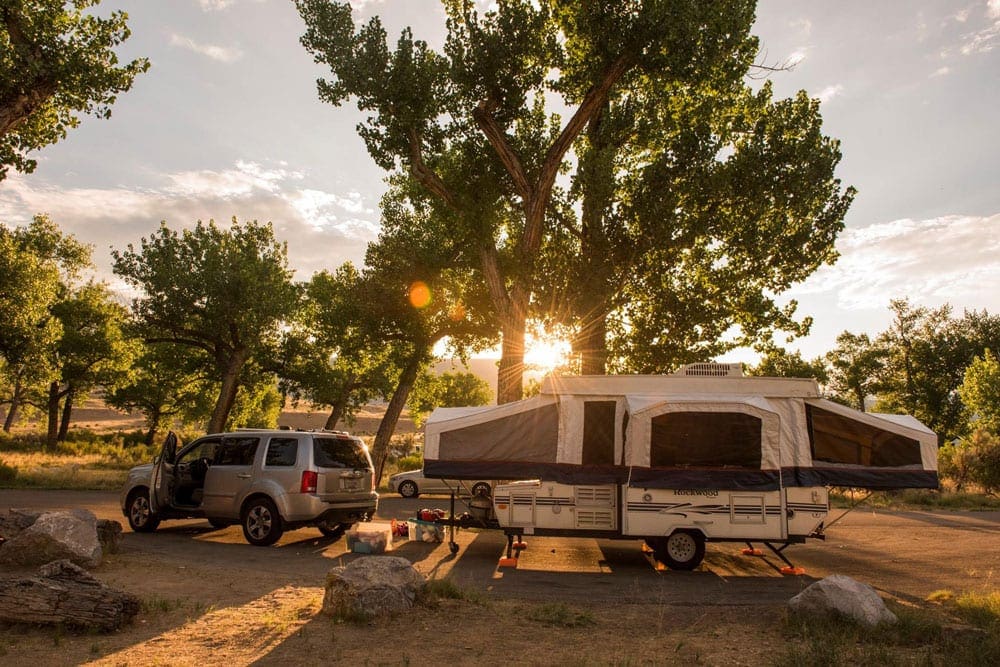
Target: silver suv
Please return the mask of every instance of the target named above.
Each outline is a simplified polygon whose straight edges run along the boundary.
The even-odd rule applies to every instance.
[[[273,545],[286,530],[314,524],[325,536],[338,537],[355,522],[372,520],[377,508],[373,466],[366,446],[360,439],[342,432],[241,429],[235,432],[204,436],[179,449],[176,434],[169,433],[160,456],[151,463],[131,469],[121,495],[122,511],[135,532],[153,532],[163,519],[205,517],[216,528],[240,523],[248,543],[260,546]]]

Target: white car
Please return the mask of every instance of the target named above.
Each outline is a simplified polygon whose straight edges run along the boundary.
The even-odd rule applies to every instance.
[[[448,480],[429,478],[424,477],[422,470],[415,470],[392,475],[388,481],[390,490],[399,493],[402,497],[413,498],[423,494],[432,494],[437,493],[450,494],[453,490],[460,495],[468,495],[491,496],[493,483],[487,480]]]

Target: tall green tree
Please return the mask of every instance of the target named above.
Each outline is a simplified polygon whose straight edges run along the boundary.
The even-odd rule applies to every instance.
[[[27,157],[28,153],[65,138],[68,129],[78,126],[81,113],[107,119],[117,95],[130,89],[136,76],[149,68],[148,60],[142,57],[121,65],[113,49],[129,37],[126,12],[115,11],[105,18],[86,11],[101,0],[4,0],[0,5],[0,180],[4,179],[10,167],[28,173],[34,170],[36,161]]]
[[[685,80],[744,49],[753,19],[753,1],[654,0],[616,3],[542,2],[500,0],[494,10],[479,15],[472,0],[446,0],[447,36],[443,53],[436,53],[406,29],[392,50],[387,44],[385,31],[377,17],[356,30],[349,4],[318,0],[296,0],[307,29],[301,41],[320,63],[330,66],[334,78],[318,82],[320,98],[337,106],[352,98],[369,119],[358,129],[375,161],[386,170],[404,169],[439,206],[449,210],[468,255],[475,258],[502,332],[502,354],[498,375],[498,401],[507,402],[521,397],[525,333],[538,278],[538,259],[550,220],[556,179],[574,142],[627,75],[635,71],[657,72],[665,79]],[[566,121],[545,106],[545,95],[557,90],[568,112]],[[477,180],[488,180],[494,201],[478,192]]]
[[[126,333],[128,310],[115,301],[106,285],[91,281],[74,290],[53,306],[52,311],[62,325],[62,334],[56,347],[58,376],[50,382],[47,399],[48,424],[47,441],[50,446],[66,439],[73,408],[78,398],[85,397],[95,387],[112,387],[126,376],[137,351],[135,343]]]
[[[887,349],[885,368],[881,382],[882,386],[876,408],[880,411],[910,413],[936,431],[941,442],[952,440],[962,435],[966,426],[966,412],[958,391],[964,379],[965,371],[977,356],[982,356],[986,349],[1000,349],[1000,318],[983,311],[966,311],[961,318],[954,318],[949,304],[938,308],[915,307],[905,299],[892,301],[890,305],[894,317],[889,329],[878,337],[878,343]]]
[[[440,374],[425,372],[419,376],[408,399],[408,407],[416,425],[420,426],[429,413],[438,407],[458,407],[487,405],[492,401],[493,397],[489,383],[473,373],[463,372],[447,372]]]
[[[192,367],[190,355],[185,346],[164,344],[143,345],[129,375],[105,393],[105,401],[112,407],[129,412],[140,411],[146,419],[146,444],[153,444],[157,434],[173,420],[181,418],[196,403],[204,388],[196,367]]]
[[[826,387],[832,398],[861,411],[866,411],[865,402],[867,397],[876,395],[879,389],[887,352],[885,348],[871,340],[867,334],[854,334],[845,330],[836,338],[836,347],[825,355],[829,371],[829,381]]]
[[[358,408],[378,397],[386,396],[391,392],[393,375],[397,370],[397,356],[392,347],[381,342],[377,315],[373,311],[366,285],[357,269],[350,263],[345,263],[334,272],[322,271],[314,275],[304,287],[303,306],[293,325],[283,338],[280,369],[282,390],[294,400],[305,400],[316,407],[326,407],[330,409],[324,428],[333,429],[343,420],[350,425]]]
[[[375,344],[390,347],[397,361],[391,394],[372,446],[379,477],[389,452],[389,443],[416,380],[433,359],[435,348],[439,343],[446,343],[450,356],[463,358],[471,351],[492,346],[496,341],[497,321],[482,281],[462,261],[461,240],[450,233],[449,218],[440,216],[433,207],[422,206],[407,190],[414,185],[409,179],[397,179],[382,201],[382,231],[377,242],[368,246],[364,278],[367,328],[376,332]]]
[[[223,431],[237,395],[241,373],[253,357],[271,352],[276,347],[281,325],[292,317],[299,305],[299,291],[292,282],[287,259],[287,246],[275,239],[271,224],[254,221],[240,223],[234,218],[229,229],[220,228],[213,220],[178,233],[163,223],[155,234],[142,239],[138,249],[131,244],[123,251],[113,250],[114,272],[141,293],[132,303],[132,314],[147,344],[167,343],[184,346],[199,358],[208,372],[218,383],[218,394],[207,425],[208,432]]]
[[[47,386],[57,371],[56,349],[63,332],[62,324],[53,313],[53,308],[67,293],[80,271],[90,264],[90,248],[80,243],[70,235],[65,235],[50,218],[38,214],[27,227],[9,228],[0,223],[0,311],[4,314],[0,321],[0,356],[4,361],[5,395],[3,401],[8,407],[3,429],[9,432],[21,407],[39,385]]]
[[[981,428],[995,435],[1000,435],[1000,362],[991,350],[986,349],[982,355],[975,358],[965,371],[962,384],[958,390],[961,399],[972,417],[971,427]]]

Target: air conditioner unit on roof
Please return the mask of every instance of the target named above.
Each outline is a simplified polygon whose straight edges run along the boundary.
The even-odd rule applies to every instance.
[[[710,362],[708,363],[694,363],[688,364],[680,368],[675,374],[681,376],[720,377],[743,377],[742,363],[720,363]]]

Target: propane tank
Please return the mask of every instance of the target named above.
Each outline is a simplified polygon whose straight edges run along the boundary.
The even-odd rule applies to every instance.
[[[493,517],[492,497],[488,496],[484,496],[476,495],[471,498],[468,504],[473,517],[480,521],[487,522]]]

